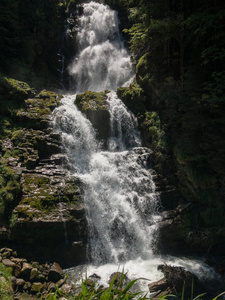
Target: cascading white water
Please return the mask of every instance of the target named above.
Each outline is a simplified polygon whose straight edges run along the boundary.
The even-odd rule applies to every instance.
[[[109,8],[109,7],[95,2],[91,2],[83,5],[84,10],[84,14],[79,18],[78,23],[79,28],[77,33],[78,53],[70,67],[70,73],[75,82],[75,89],[77,93],[85,92],[86,90],[103,91],[106,89],[113,90],[129,81],[133,75],[132,66],[129,55],[125,48],[119,33],[119,27],[117,13]]]
[[[132,114],[125,109],[125,107],[117,97],[113,91],[109,96],[108,101],[113,112],[111,119],[112,136],[108,139],[109,151],[101,151],[95,136],[95,132],[90,123],[80,111],[74,106],[74,96],[68,96],[63,99],[63,105],[54,111],[54,121],[55,125],[62,133],[63,145],[70,163],[71,168],[83,181],[85,185],[85,199],[89,229],[91,255],[92,261],[98,264],[104,262],[114,262],[118,263],[139,257],[147,257],[151,256],[154,242],[153,238],[155,230],[154,221],[157,208],[157,198],[154,185],[149,168],[148,161],[150,153],[148,149],[141,147],[140,136],[136,128],[136,120]]]
[[[108,140],[108,148],[103,151],[100,143],[96,138],[96,133],[89,121],[76,107],[74,103],[76,95],[64,96],[60,107],[53,112],[53,120],[54,128],[62,134],[62,142],[70,166],[71,174],[75,174],[83,181],[85,193],[84,198],[89,229],[90,264],[87,271],[88,274],[99,273],[102,278],[102,283],[106,283],[110,274],[118,270],[118,264],[123,265],[129,277],[143,277],[153,280],[161,279],[162,275],[157,269],[157,265],[164,262],[177,265],[184,265],[198,275],[206,273],[206,268],[197,261],[184,260],[165,257],[157,257],[154,253],[155,239],[157,235],[157,223],[160,218],[157,212],[158,200],[148,161],[150,154],[149,149],[141,147],[140,135],[137,129],[137,121],[117,96],[115,92],[110,92],[108,96],[109,111],[111,116],[111,135]],[[79,31],[77,37],[79,45],[79,52],[70,68],[70,72],[76,83],[75,91],[80,92],[87,90],[99,91],[107,89],[113,90],[131,80],[133,75],[132,66],[129,56],[124,46],[119,33],[117,14],[107,6],[94,2],[83,4],[84,13],[79,20]]]

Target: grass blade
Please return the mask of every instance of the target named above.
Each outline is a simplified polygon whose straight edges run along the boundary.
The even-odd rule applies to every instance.
[[[211,300],[217,300],[218,298],[219,297],[223,295],[225,295],[225,292],[222,292],[222,293],[218,295],[214,298]]]
[[[201,299],[199,298],[203,296],[207,294],[205,293],[203,293],[197,296],[192,300],[194,300]]]

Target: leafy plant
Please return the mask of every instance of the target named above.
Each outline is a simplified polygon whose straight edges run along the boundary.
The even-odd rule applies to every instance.
[[[91,286],[89,286],[88,281],[88,279],[82,280],[81,287],[81,292],[75,295],[76,296],[71,296],[67,295],[64,291],[60,290],[57,287],[57,291],[53,294],[49,293],[49,295],[44,299],[49,300],[54,300],[59,298],[57,297],[65,297],[66,299],[73,300],[92,300],[96,299],[103,300],[111,300],[115,299],[120,300],[130,300],[135,299],[144,300],[149,299],[142,293],[134,293],[130,292],[130,290],[134,284],[138,281],[138,279],[130,281],[125,288],[121,288],[121,283],[123,282],[124,278],[124,274],[123,272],[121,278],[122,279],[117,282],[116,277],[117,279],[117,275],[116,273],[108,288],[104,288],[96,290],[95,287],[95,283],[91,284]]]

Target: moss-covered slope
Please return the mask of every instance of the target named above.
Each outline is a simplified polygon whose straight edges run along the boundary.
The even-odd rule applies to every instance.
[[[53,109],[58,105],[60,97],[52,92],[44,90],[38,94],[25,83],[2,77],[1,82],[1,119],[0,178],[0,211],[1,217],[0,244],[13,243],[20,253],[43,260],[56,259],[64,264],[85,259],[85,249],[82,253],[82,257],[76,252],[80,245],[80,241],[86,242],[86,222],[82,200],[82,189],[79,181],[75,178],[71,178],[61,167],[64,157],[61,151],[60,136],[52,131],[50,124],[50,115]],[[60,255],[63,248],[65,252],[65,256]],[[75,243],[72,247],[73,242],[79,242],[77,247]]]

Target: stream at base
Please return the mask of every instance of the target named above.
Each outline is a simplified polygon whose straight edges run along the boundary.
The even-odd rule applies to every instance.
[[[220,276],[211,268],[200,259],[183,257],[179,258],[170,256],[155,256],[154,258],[147,260],[143,260],[142,258],[138,258],[135,260],[131,260],[125,263],[120,265],[116,264],[106,264],[97,266],[90,264],[82,265],[64,270],[72,284],[79,286],[81,282],[81,277],[84,281],[86,277],[90,277],[94,274],[98,275],[100,278],[97,282],[97,286],[101,286],[101,285],[105,287],[109,286],[109,279],[111,275],[116,272],[124,272],[127,276],[129,280],[133,280],[138,279],[131,292],[141,292],[145,295],[146,293],[150,298],[155,294],[153,293],[150,294],[148,288],[148,284],[154,282],[163,278],[163,273],[158,269],[158,265],[165,264],[172,266],[178,266],[182,267],[186,270],[191,272],[195,275],[201,280],[208,282],[211,284],[217,284],[219,289],[221,280]]]

